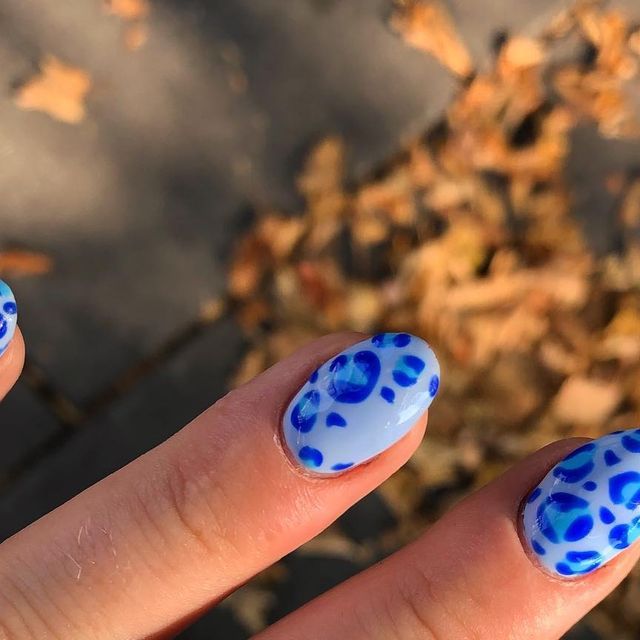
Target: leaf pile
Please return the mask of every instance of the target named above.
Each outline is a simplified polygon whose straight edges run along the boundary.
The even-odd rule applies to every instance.
[[[471,487],[480,486],[526,455],[550,441],[571,435],[591,436],[640,424],[640,179],[632,173],[617,176],[614,185],[620,199],[617,221],[624,243],[619,253],[597,258],[589,248],[572,213],[572,191],[565,178],[572,131],[581,123],[594,123],[603,136],[629,137],[639,134],[638,111],[630,97],[638,85],[639,35],[619,12],[584,3],[561,13],[537,39],[514,34],[503,43],[490,70],[475,75],[452,25],[435,12],[435,4],[409,1],[401,5],[393,23],[409,42],[434,55],[461,76],[468,76],[439,125],[411,144],[376,176],[352,189],[345,186],[346,149],[338,138],[324,139],[309,155],[296,184],[306,204],[296,216],[273,210],[260,213],[252,229],[240,240],[229,274],[229,290],[238,319],[253,344],[234,380],[241,383],[315,336],[344,329],[410,331],[426,338],[440,355],[444,389],[431,411],[429,437],[410,463],[379,489],[399,523],[376,541],[359,545],[361,556],[375,558],[410,539]],[[632,638],[640,624],[639,571],[590,617],[590,624],[605,637]],[[556,54],[571,42],[578,44],[573,60]],[[331,546],[335,530],[313,544]]]

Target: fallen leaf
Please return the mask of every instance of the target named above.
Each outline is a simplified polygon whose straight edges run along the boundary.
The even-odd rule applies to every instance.
[[[506,65],[514,69],[523,69],[538,66],[544,61],[545,53],[543,47],[539,41],[535,39],[522,36],[517,36],[508,39],[500,51],[498,64]]]
[[[52,260],[46,255],[41,253],[28,251],[14,250],[0,251],[0,275],[21,276],[32,276],[43,275],[51,271],[53,264]]]
[[[433,0],[406,0],[397,5],[396,9],[391,19],[391,26],[411,45],[432,55],[442,64],[455,74],[464,77],[469,76],[473,70],[473,63],[471,57],[458,33],[452,20],[445,8],[440,2]]]
[[[85,101],[91,86],[91,79],[88,73],[82,69],[66,65],[53,56],[48,55],[41,61],[39,73],[27,81],[18,88],[14,96],[14,102],[20,109],[41,111],[60,121],[72,124],[80,123],[86,115]]]
[[[148,17],[150,10],[150,6],[148,0],[104,0],[105,9],[109,14],[117,16],[126,21],[136,21]]]
[[[123,34],[123,38],[125,46],[129,51],[135,51],[139,49],[147,42],[149,35],[147,24],[142,22],[134,22],[126,27]]]
[[[618,384],[575,375],[567,379],[561,387],[555,399],[552,410],[556,418],[564,423],[580,425],[603,424],[613,413],[621,401],[622,391]]]

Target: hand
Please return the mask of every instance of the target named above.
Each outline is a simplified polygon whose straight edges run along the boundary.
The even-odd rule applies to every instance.
[[[427,415],[419,416],[437,390],[437,363],[422,341],[387,335],[359,346],[340,359],[335,356],[364,337],[340,333],[316,341],[217,402],[168,441],[86,491],[0,545],[0,638],[21,639],[108,640],[169,637],[247,580],[324,529],[356,501],[371,491],[408,459],[423,437]],[[639,490],[635,447],[640,439],[633,431],[583,445],[585,441],[562,441],[543,449],[456,506],[415,542],[259,634],[260,640],[504,639],[547,640],[558,638],[621,581],[638,557],[637,548],[617,555],[636,538]],[[24,344],[18,329],[0,359],[0,399],[18,378],[24,357]],[[329,407],[306,394],[331,384],[335,403]],[[326,467],[348,450],[350,467],[334,470]],[[372,358],[352,355],[364,349],[378,354],[380,370]],[[392,434],[379,438],[381,423]],[[380,386],[388,380],[394,398]]]

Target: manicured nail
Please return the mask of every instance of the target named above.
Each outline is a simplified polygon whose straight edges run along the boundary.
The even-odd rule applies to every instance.
[[[0,280],[0,355],[3,353],[11,341],[14,335],[17,322],[17,307],[14,295],[9,287],[4,281]]]
[[[633,543],[640,535],[640,429],[625,431],[618,431],[588,443],[575,450],[554,467],[528,497],[523,514],[523,534],[537,560],[547,571],[564,578],[576,578],[592,572],[609,561]]]
[[[423,340],[405,333],[384,333],[355,344],[329,360],[317,369],[293,399],[284,415],[283,426],[284,438],[293,458],[302,465],[317,473],[332,474],[357,466],[387,449],[405,435],[430,404],[438,391],[440,370],[435,354]]]

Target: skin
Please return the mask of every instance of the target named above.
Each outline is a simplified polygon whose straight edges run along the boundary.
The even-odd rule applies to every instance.
[[[334,477],[313,477],[291,463],[280,443],[279,424],[290,398],[318,365],[364,336],[357,334],[338,334],[315,341],[244,386],[227,395],[166,442],[84,492],[0,545],[0,638],[23,639],[107,640],[169,637],[255,574],[313,537],[405,463],[423,438],[427,416],[423,416],[408,435],[373,461]],[[526,552],[517,533],[521,501],[554,463],[579,444],[575,440],[555,443],[529,458],[461,503],[413,543],[381,563],[322,596],[259,635],[260,640],[381,639],[556,639],[616,586],[634,564],[639,551],[631,548],[599,571],[569,583],[543,573]],[[24,358],[24,344],[19,331],[0,361],[0,398],[17,380]]]

